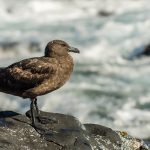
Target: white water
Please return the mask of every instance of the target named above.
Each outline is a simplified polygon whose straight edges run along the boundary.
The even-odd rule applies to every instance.
[[[150,68],[149,70],[150,59],[147,57],[131,60],[127,59],[133,56],[147,44],[150,42],[150,36],[149,32],[150,26],[150,22],[149,18],[150,10],[149,0],[129,0],[125,1],[119,0],[75,0],[65,0],[61,1],[43,0],[11,0],[9,3],[3,0],[0,0],[0,43],[11,42],[18,42],[17,46],[4,50],[0,46],[0,66],[6,66],[13,62],[24,58],[43,55],[43,51],[44,47],[49,40],[56,39],[63,39],[67,41],[73,46],[78,47],[81,51],[81,55],[73,55],[76,63],[74,71],[70,81],[62,88],[52,93],[39,98],[39,104],[41,109],[47,111],[66,113],[74,115],[79,118],[82,122],[89,122],[102,124],[118,130],[126,130],[134,136],[142,138],[150,136],[150,76]],[[29,109],[29,102],[15,97],[0,93],[0,108],[3,110],[14,110],[23,113]],[[29,42],[37,42],[42,50],[37,52],[30,51],[29,46]],[[114,13],[107,17],[101,17],[97,15],[99,10],[103,10]]]

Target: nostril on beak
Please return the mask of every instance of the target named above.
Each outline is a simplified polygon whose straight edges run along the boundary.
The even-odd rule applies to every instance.
[[[69,47],[68,50],[69,52],[80,53],[79,49],[73,47]]]

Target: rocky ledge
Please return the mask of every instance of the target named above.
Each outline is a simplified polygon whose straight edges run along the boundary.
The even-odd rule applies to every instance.
[[[30,119],[30,113],[29,111],[24,115],[9,111],[0,112],[0,150],[149,150],[148,146],[141,140],[132,137],[125,132],[115,131],[109,128],[100,125],[92,124],[81,124],[78,119],[72,116],[61,114],[55,113],[41,112],[41,116],[48,118],[49,122],[44,124],[42,124],[36,120],[38,122],[37,127],[32,127]]]

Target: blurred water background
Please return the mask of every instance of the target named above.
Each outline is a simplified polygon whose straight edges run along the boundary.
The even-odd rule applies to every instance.
[[[80,55],[73,55],[75,62],[74,72],[69,82],[62,88],[50,94],[38,98],[39,107],[45,111],[64,113],[73,115],[77,117],[84,123],[95,123],[107,126],[117,130],[123,130],[128,131],[131,135],[142,138],[150,137],[150,57],[145,57],[130,59],[145,47],[144,46],[150,43],[150,9],[149,0],[61,0],[14,0],[8,1],[4,0],[0,0],[0,67],[6,66],[14,62],[25,58],[43,55],[44,48],[48,41],[55,39],[61,39],[67,41],[71,45],[79,48],[81,52]],[[0,93],[0,110],[10,110],[17,111],[24,114],[29,108],[29,101],[13,96]]]

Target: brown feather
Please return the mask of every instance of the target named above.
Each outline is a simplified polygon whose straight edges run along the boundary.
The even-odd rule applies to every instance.
[[[38,96],[46,94],[55,90],[61,87],[69,78],[73,70],[73,60],[71,56],[70,56],[68,52],[68,48],[70,48],[70,46],[64,42],[59,40],[55,40],[57,41],[50,42],[46,47],[45,52],[46,55],[42,57],[37,57],[23,60],[19,62],[13,64],[5,68],[0,68],[0,91],[5,93],[14,95],[19,96],[25,98],[34,98]]]

